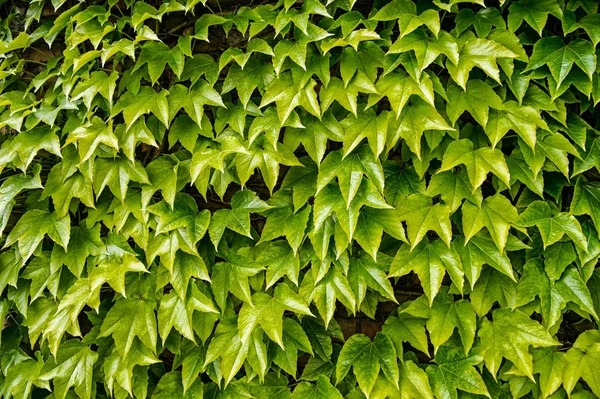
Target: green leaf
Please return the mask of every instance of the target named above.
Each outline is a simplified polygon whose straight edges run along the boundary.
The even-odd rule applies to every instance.
[[[58,398],[65,398],[70,388],[74,387],[75,393],[82,398],[91,398],[93,388],[92,383],[93,371],[94,365],[98,359],[98,354],[80,341],[78,340],[69,340],[61,345],[56,357],[56,361],[52,360],[44,365],[38,378],[43,381],[53,381],[54,391],[54,395]]]
[[[128,92],[121,96],[113,108],[111,116],[114,117],[119,114],[122,113],[128,131],[139,118],[144,115],[151,114],[157,117],[165,126],[169,126],[169,104],[167,100],[168,92],[164,89],[157,93],[151,88],[147,86],[143,86],[137,94]]]
[[[219,262],[214,265],[212,271],[212,287],[214,298],[221,310],[225,309],[228,291],[242,301],[252,303],[250,287],[248,278],[257,274],[264,268],[247,257],[240,255],[228,253],[224,262]]]
[[[24,190],[38,189],[42,187],[38,169],[34,169],[34,176],[20,175],[16,175],[10,176],[4,181],[0,187],[0,236],[1,236],[8,223],[11,212],[16,202],[14,200],[17,195]]]
[[[221,209],[214,213],[209,228],[209,235],[216,249],[226,229],[230,229],[238,233],[252,238],[250,228],[250,213],[260,212],[267,210],[271,207],[263,201],[254,193],[246,189],[235,194],[231,200],[231,209]]]
[[[558,18],[562,18],[563,14],[561,7],[556,0],[543,0],[539,1],[525,0],[521,0],[514,3],[509,7],[508,26],[511,31],[514,32],[521,26],[524,20],[530,26],[541,36],[547,21],[548,15],[550,13]]]
[[[450,206],[450,213],[454,213],[462,205],[464,198],[480,207],[483,199],[481,190],[473,190],[470,183],[466,172],[462,171],[458,173],[453,173],[449,171],[433,175],[427,187],[427,194],[432,197],[440,195],[445,205]]]
[[[97,158],[95,164],[95,177],[93,180],[93,187],[98,199],[105,187],[108,187],[115,197],[122,201],[124,201],[131,181],[143,184],[150,184],[146,171],[138,161],[134,163],[121,158],[114,159],[104,158]]]
[[[597,331],[591,330],[581,334],[574,343],[572,348],[567,351],[564,358],[566,363],[563,376],[563,386],[569,395],[575,386],[579,379],[583,379],[588,385],[596,396],[600,393],[600,385],[598,384],[599,372],[596,365],[600,356],[600,346],[597,345],[600,341],[597,336]]]
[[[321,375],[316,379],[316,384],[312,384],[308,382],[302,382],[297,386],[292,395],[292,399],[342,399],[343,397],[340,393],[331,383],[327,377]]]
[[[266,267],[266,287],[268,288],[275,284],[282,277],[287,276],[294,284],[298,284],[300,265],[300,260],[286,241],[281,240],[269,243],[256,260],[257,263]]]
[[[158,383],[154,392],[152,398],[159,399],[164,398],[164,399],[177,397],[175,398],[189,399],[203,396],[203,383],[198,380],[196,381],[184,391],[182,383],[182,373],[178,371],[172,371],[163,375]]]
[[[565,234],[570,237],[573,242],[582,249],[587,249],[587,241],[582,231],[581,226],[575,217],[566,213],[558,212],[547,203],[542,201],[536,201],[531,203],[523,213],[519,217],[517,224],[526,227],[536,226],[539,230],[544,247],[545,248],[559,241]]]
[[[431,9],[424,12],[418,15],[416,6],[412,1],[400,0],[395,0],[383,7],[371,18],[376,21],[383,21],[398,20],[399,29],[402,35],[408,34],[416,29],[421,25],[425,25],[437,36],[440,29],[440,20],[439,15],[435,10]]]
[[[171,48],[165,44],[160,42],[148,42],[142,46],[142,50],[134,68],[134,71],[147,64],[149,74],[152,84],[155,84],[163,73],[167,63],[171,69],[177,76],[179,78],[183,72],[184,68],[185,57],[181,50],[178,46]]]
[[[512,281],[516,282],[515,275],[510,260],[505,252],[501,253],[491,237],[483,233],[479,233],[467,241],[461,237],[457,238],[454,243],[457,251],[460,256],[465,274],[473,289],[482,271],[482,265],[487,264],[511,279]]]
[[[467,356],[473,344],[475,338],[476,324],[476,315],[469,301],[463,300],[455,301],[451,295],[437,295],[432,304],[426,303],[422,303],[428,301],[423,296],[414,301],[405,309],[398,313],[401,315],[406,313],[415,317],[427,319],[426,326],[429,333],[429,336],[434,348],[434,354],[438,352],[439,348],[450,339],[456,329],[460,335],[464,350]]]
[[[533,359],[529,351],[530,346],[535,348],[559,345],[560,343],[554,339],[550,335],[543,327],[519,310],[512,310],[504,308],[495,310],[492,315],[493,322],[485,318],[481,328],[478,333],[484,352],[485,365],[492,374],[496,376],[503,358],[510,360],[517,368],[534,382],[533,371]]]
[[[470,180],[473,191],[482,185],[486,178],[488,173],[491,172],[499,178],[508,187],[510,187],[510,174],[503,153],[498,149],[486,147],[475,149],[473,142],[467,139],[461,139],[451,143],[444,154],[441,167],[437,173],[443,172],[451,169],[461,164],[465,166]]]
[[[485,73],[497,82],[501,83],[497,60],[517,58],[519,56],[508,48],[497,42],[487,39],[471,38],[464,42],[460,49],[459,54],[458,63],[448,62],[446,64],[449,74],[456,83],[465,90],[467,89],[466,84],[471,70],[475,67],[481,68]]]
[[[421,142],[424,131],[453,131],[454,129],[450,127],[438,112],[431,105],[420,100],[416,99],[411,101],[411,105],[405,108],[397,121],[391,121],[389,128],[393,134],[388,134],[387,141],[387,149],[389,150],[393,148],[400,138],[404,139],[411,151],[421,160]],[[441,133],[439,137],[443,137]]]
[[[428,231],[435,231],[446,244],[449,248],[452,235],[452,231],[449,216],[449,210],[448,206],[440,204],[433,204],[432,198],[428,196],[420,194],[413,194],[405,199],[400,207],[396,211],[396,215],[400,221],[405,221],[407,225],[408,237],[411,243],[411,250],[417,246],[425,236]]]
[[[267,88],[259,107],[261,108],[275,101],[279,118],[282,124],[286,122],[295,108],[301,106],[306,111],[317,117],[320,117],[321,112],[317,96],[314,90],[316,83],[313,79],[301,80],[297,75],[290,72],[285,72],[271,82]]]
[[[119,354],[124,357],[129,353],[136,337],[149,349],[154,353],[156,351],[157,337],[155,309],[155,302],[143,299],[118,299],[108,313],[102,324],[99,337],[105,337],[112,336]]]
[[[287,310],[304,315],[312,316],[312,314],[300,296],[290,289],[287,285],[280,284],[275,288],[273,297],[264,293],[256,293],[252,296],[252,300],[245,303],[240,311],[238,322],[238,326],[242,343],[246,342],[257,325],[260,325],[266,334],[283,349],[285,349],[282,338],[283,328],[282,320],[284,311]]]
[[[70,237],[70,226],[71,222],[70,217],[57,218],[56,213],[51,213],[45,210],[37,209],[33,209],[25,213],[19,220],[6,239],[4,249],[16,242],[23,264],[31,257],[46,235],[52,240],[65,249],[67,249]]]
[[[578,39],[570,42],[566,45],[561,38],[557,36],[543,38],[536,42],[527,67],[524,72],[535,70],[543,66],[547,66],[553,78],[559,87],[567,77],[574,64],[578,66],[592,80],[592,75],[596,68],[596,60],[593,43],[582,39]]]
[[[598,188],[596,184],[585,184],[582,178],[579,178],[576,183],[570,210],[571,213],[575,215],[581,215],[586,214],[590,216],[598,232],[600,228],[600,215],[598,206],[600,206],[600,188]]]
[[[380,370],[383,371],[387,379],[398,387],[399,373],[397,362],[395,349],[389,337],[380,331],[372,342],[367,336],[360,334],[356,334],[346,341],[339,356],[336,367],[336,380],[339,384],[352,368],[362,392],[368,397],[372,390]]]
[[[377,260],[377,254],[381,244],[384,231],[392,237],[403,242],[407,242],[403,226],[397,217],[397,211],[388,209],[379,209],[367,207],[363,207],[358,217],[357,224],[354,237],[358,244],[375,260]]]
[[[448,103],[446,111],[451,122],[455,124],[459,117],[467,110],[471,115],[480,125],[487,126],[490,107],[496,109],[503,109],[503,104],[501,99],[489,85],[478,79],[472,79],[467,82],[465,91],[456,85],[452,85],[447,89]]]
[[[420,317],[416,317],[406,312],[398,312],[396,316],[392,316],[388,317],[383,325],[382,330],[392,341],[396,349],[396,353],[400,356],[403,352],[402,342],[407,342],[415,348],[429,355],[428,340],[425,329],[425,325],[426,319]]]
[[[457,288],[462,291],[464,277],[460,258],[453,246],[447,246],[440,240],[436,240],[429,242],[428,239],[423,241],[415,247],[410,249],[408,245],[403,245],[397,253],[391,265],[389,277],[397,277],[405,275],[413,271],[418,275],[425,293],[431,305],[439,291],[446,271]]]
[[[363,176],[366,176],[369,180],[377,189],[381,193],[384,188],[384,177],[383,170],[379,162],[368,147],[363,145],[348,156],[344,157],[341,151],[330,152],[321,165],[317,180],[317,195],[336,177],[347,208],[350,208],[350,204],[357,193],[361,184]]]
[[[198,290],[198,289],[193,283],[184,300],[182,300],[174,290],[165,296],[161,301],[160,307],[158,311],[158,329],[164,344],[173,326],[178,331],[186,338],[195,343],[193,328],[193,317],[194,311],[205,312],[203,313],[211,312],[218,313],[212,302],[208,297]]]
[[[467,357],[461,350],[442,347],[435,358],[436,365],[428,366],[426,370],[433,387],[433,391],[437,397],[458,399],[457,389],[463,391],[479,395],[483,395],[491,397],[483,380],[477,371],[473,366],[478,365],[482,361],[481,357],[476,355]]]
[[[516,225],[517,220],[519,216],[516,209],[507,198],[499,194],[493,196],[487,197],[479,207],[469,202],[465,202],[462,208],[462,224],[466,243],[485,226],[495,243],[501,253],[503,252],[507,242],[510,228]]]
[[[517,133],[526,144],[535,149],[537,129],[543,129],[549,131],[549,127],[539,114],[538,110],[532,107],[521,105],[514,101],[507,101],[502,105],[501,109],[495,110],[490,113],[488,121],[484,124],[486,132],[492,143],[494,148],[506,134],[511,130]]]
[[[394,302],[396,301],[393,288],[385,273],[384,268],[374,261],[375,260],[369,255],[363,253],[360,257],[351,257],[348,272],[348,279],[355,293],[358,311],[367,293],[367,287],[377,292],[383,297]]]

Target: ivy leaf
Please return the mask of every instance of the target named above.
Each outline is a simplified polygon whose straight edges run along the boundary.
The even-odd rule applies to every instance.
[[[415,348],[426,354],[429,354],[428,344],[428,340],[425,329],[426,318],[416,317],[406,312],[398,312],[396,316],[389,316],[386,320],[382,327],[383,332],[390,337],[396,349],[396,353],[401,356],[403,352],[403,342],[407,342]]]
[[[301,128],[289,127],[285,129],[284,143],[291,149],[296,149],[301,143],[304,148],[312,160],[319,165],[325,154],[328,140],[340,141],[345,137],[346,133],[343,129],[343,125],[340,124],[331,112],[325,112],[321,119],[306,113],[302,117],[302,122],[303,126]],[[279,134],[279,121],[275,114],[276,130],[277,137]]]
[[[107,185],[113,195],[121,201],[125,200],[130,181],[137,182],[143,184],[151,184],[145,170],[137,160],[133,165],[130,161],[120,158],[115,159],[103,158],[97,158],[95,162],[95,174],[96,178],[93,179],[93,186],[97,199]]]
[[[203,75],[212,87],[219,77],[219,70],[218,65],[210,55],[199,53],[187,59],[181,76],[182,81],[190,80],[193,86]]]
[[[10,176],[4,181],[0,187],[0,237],[6,227],[14,205],[16,196],[24,190],[38,189],[43,187],[39,175],[40,168],[35,168],[33,176],[21,175],[16,175]]]
[[[423,29],[418,29],[408,34],[400,37],[389,49],[387,54],[401,54],[413,50],[415,56],[418,70],[418,74],[412,77],[419,80],[422,72],[437,59],[440,54],[443,54],[455,64],[458,64],[459,54],[459,49],[455,38],[447,32],[441,31],[437,37],[429,37]],[[396,67],[401,58],[400,58],[385,69],[384,74]]]
[[[534,373],[539,375],[538,381],[543,395],[549,396],[559,389],[563,381],[563,374],[565,365],[564,354],[563,353],[546,348],[532,349],[534,369]]]
[[[263,63],[254,58],[250,58],[246,65],[240,66],[236,64],[231,66],[223,85],[222,93],[228,93],[235,88],[241,100],[243,106],[247,107],[249,100],[256,89],[263,90],[275,79],[273,67],[270,63]]]
[[[43,356],[39,355],[35,358],[26,358],[14,365],[7,371],[6,382],[3,387],[2,392],[6,397],[26,397],[30,395],[34,386],[34,382],[38,379],[40,372],[44,365]]]
[[[398,314],[406,313],[415,317],[419,317],[427,320],[426,325],[432,343],[434,348],[434,354],[436,354],[442,345],[450,339],[456,329],[459,333],[464,350],[467,356],[474,342],[476,327],[476,315],[469,301],[463,300],[455,301],[452,295],[444,294],[442,295],[437,295],[431,304],[427,303],[425,297],[421,297],[414,301]]]
[[[119,146],[123,151],[127,158],[133,162],[135,162],[135,151],[138,143],[143,143],[155,147],[159,147],[152,133],[146,124],[143,118],[139,118],[128,130],[124,124],[120,124],[115,128],[114,135],[118,138]]]
[[[426,370],[433,387],[436,397],[458,399],[457,389],[478,395],[483,395],[491,397],[483,380],[477,371],[473,366],[478,365],[482,361],[481,357],[476,355],[467,357],[461,350],[442,347],[440,351],[436,354],[435,361],[437,365],[428,366]]]
[[[341,394],[330,382],[328,378],[322,375],[318,375],[315,385],[308,382],[302,382],[297,386],[292,395],[292,399],[341,399],[343,398]]]
[[[485,198],[480,208],[467,201],[462,208],[462,224],[466,242],[477,233],[485,226],[501,253],[503,252],[508,239],[509,229],[517,224],[517,220],[519,216],[516,209],[507,198],[499,194]]]
[[[372,342],[367,336],[360,334],[353,334],[346,342],[340,353],[336,366],[336,380],[339,384],[352,368],[362,392],[368,397],[373,388],[380,370],[384,371],[385,377],[398,388],[399,374],[395,350],[391,340],[385,333],[378,332]]]
[[[313,79],[303,80],[295,74],[288,72],[282,74],[276,79],[269,84],[259,106],[261,108],[274,102],[276,103],[277,111],[280,120],[282,124],[286,122],[294,109],[298,106],[302,106],[304,110],[319,118],[321,112],[315,89],[316,83]]]
[[[78,226],[73,226],[70,232],[70,239],[67,248],[63,248],[60,246],[54,246],[52,250],[51,261],[54,264],[65,264],[74,275],[79,278],[81,275],[85,266],[87,258],[91,255],[96,256],[101,255],[106,248],[104,243],[100,237],[101,224],[96,224],[89,228],[82,224]]]
[[[391,265],[389,277],[399,277],[407,274],[413,271],[418,275],[425,293],[431,305],[439,291],[446,271],[450,274],[451,279],[458,289],[462,291],[464,277],[460,258],[453,246],[448,246],[438,239],[431,242],[427,238],[410,250],[408,245],[403,245],[397,253]]]
[[[592,75],[596,68],[596,60],[593,43],[582,39],[574,40],[565,45],[562,39],[556,36],[541,39],[535,43],[534,48],[527,67],[524,72],[535,70],[545,65],[548,67],[553,78],[559,87],[567,77],[572,68],[573,64],[577,65],[592,80]]]
[[[598,206],[600,206],[600,189],[594,184],[585,184],[582,178],[579,178],[576,183],[570,210],[571,213],[575,215],[581,215],[586,214],[590,216],[598,232],[600,228],[600,215]],[[600,239],[600,232],[598,236]]]
[[[453,80],[466,91],[467,87],[466,84],[471,70],[475,67],[481,68],[485,73],[497,82],[501,83],[499,71],[497,64],[497,59],[512,59],[519,56],[508,48],[497,42],[488,39],[473,38],[466,40],[460,49],[458,63],[447,62],[446,66]]]
[[[570,237],[575,244],[584,250],[587,249],[587,241],[582,231],[581,226],[575,217],[552,209],[548,203],[541,201],[536,201],[531,203],[523,213],[519,215],[518,224],[525,227],[537,226],[541,236],[544,248],[545,248],[557,242],[566,234]]]
[[[4,246],[5,249],[17,241],[18,249],[23,265],[33,254],[46,234],[52,240],[65,249],[67,249],[70,237],[70,228],[71,220],[69,216],[58,218],[55,212],[51,213],[45,210],[38,209],[34,209],[26,212],[19,220],[6,239]]]
[[[48,176],[44,190],[42,194],[42,200],[51,195],[56,212],[58,218],[62,218],[68,214],[72,198],[78,198],[87,206],[91,208],[95,208],[93,191],[92,186],[92,182],[85,176],[78,172],[63,181],[61,174],[61,167],[57,165],[51,171]]]
[[[359,212],[363,205],[379,209],[389,209],[390,207],[385,203],[383,198],[370,183],[366,182],[360,185],[359,189],[349,207],[346,206],[346,202],[344,196],[336,186],[332,184],[328,185],[316,196],[313,210],[314,224],[314,230],[320,230],[325,222],[334,212],[338,223],[348,240],[353,239],[358,221]]]
[[[141,46],[142,49],[139,57],[133,70],[134,72],[138,69],[146,64],[148,65],[148,69],[152,84],[156,83],[162,74],[167,64],[177,76],[179,78],[183,72],[184,68],[185,57],[180,48],[176,46],[171,49],[166,44],[159,42],[149,42]]]
[[[185,399],[190,399],[203,396],[203,384],[198,380],[196,381],[184,391],[182,380],[182,373],[178,371],[172,371],[163,375],[157,385],[155,390],[152,395],[153,398],[159,399],[163,398],[165,399],[175,397]]]
[[[145,347],[149,349],[154,353],[156,350],[157,339],[156,318],[154,311],[156,303],[152,300],[142,299],[126,299],[122,298],[117,300],[106,316],[101,326],[99,337],[105,337],[112,336],[119,354],[124,357],[129,353],[136,337],[142,342]]]
[[[311,207],[304,207],[297,212],[294,212],[293,200],[291,196],[285,195],[279,195],[281,191],[273,195],[270,202],[273,208],[265,212],[267,219],[262,231],[259,243],[270,241],[284,235],[295,256],[305,237],[305,232],[311,211]]]
[[[280,240],[278,241],[270,242],[257,258],[256,263],[266,266],[266,287],[268,288],[274,285],[282,277],[287,276],[293,283],[297,285],[298,281],[300,266],[300,259],[294,252],[287,242]]]
[[[509,130],[515,131],[521,138],[526,143],[532,148],[535,148],[537,131],[538,128],[549,131],[549,127],[539,114],[538,110],[532,107],[521,105],[514,101],[508,101],[503,104],[502,109],[496,110],[491,113],[488,121],[485,125],[486,134],[489,136],[494,148],[498,143],[506,134]]]
[[[133,396],[134,380],[134,369],[140,367],[148,366],[159,362],[152,352],[147,348],[138,340],[136,340],[127,356],[122,356],[115,347],[112,352],[104,361],[103,367],[105,375],[107,388],[112,391],[115,381],[123,389]]]
[[[302,165],[297,159],[293,153],[284,146],[278,143],[275,146],[268,142],[265,136],[260,136],[255,140],[246,153],[241,152],[236,154],[235,161],[240,182],[243,187],[257,167],[260,170],[262,177],[270,191],[272,193],[278,179],[279,173],[279,165],[296,166]]]
[[[307,157],[299,159],[304,166],[302,167],[291,167],[289,171],[286,174],[282,183],[282,189],[291,188],[294,208],[294,212],[296,212],[306,204],[310,197],[314,196],[316,192],[316,181],[318,174],[317,165]]]
[[[395,239],[407,242],[404,229],[397,217],[397,212],[389,209],[379,209],[367,207],[363,207],[359,213],[354,237],[358,244],[375,260],[377,260],[377,256],[381,243],[384,231]]]
[[[360,306],[365,298],[367,291],[367,287],[377,292],[385,298],[394,302],[398,302],[395,297],[393,288],[383,269],[370,255],[362,254],[360,257],[351,257],[348,272],[348,278],[351,285],[354,289],[357,305],[357,307],[360,311]]]
[[[388,21],[397,19],[400,31],[402,36],[410,33],[422,25],[425,25],[437,36],[440,29],[440,20],[439,15],[436,11],[432,9],[425,11],[419,15],[415,4],[409,1],[399,0],[395,0],[383,7],[371,18],[376,21]]]
[[[228,253],[225,258],[225,262],[219,262],[214,265],[212,271],[212,288],[215,300],[221,309],[225,309],[228,291],[242,301],[252,303],[250,287],[248,278],[257,274],[265,268],[242,255]]]
[[[92,392],[92,378],[94,365],[98,359],[98,354],[80,341],[75,339],[67,341],[61,345],[55,360],[54,359],[44,365],[39,379],[43,381],[48,381],[53,380],[54,392],[55,396],[59,398],[65,398],[69,389],[74,386],[75,393],[82,398],[91,398]]]
[[[178,331],[186,338],[195,343],[195,339],[193,329],[193,315],[195,311],[207,313],[209,312],[218,313],[212,302],[208,297],[198,290],[199,289],[193,283],[184,300],[183,301],[174,289],[161,300],[160,307],[158,311],[158,329],[164,343],[167,339],[171,330],[173,327]]]
[[[211,239],[216,249],[226,229],[230,229],[238,233],[252,238],[250,228],[250,213],[262,212],[271,208],[271,206],[264,202],[254,193],[245,189],[235,194],[231,200],[231,209],[221,209],[214,213],[209,228],[209,234]]]
[[[377,82],[375,86],[378,93],[370,95],[367,108],[372,106],[380,101],[382,97],[387,97],[394,112],[397,118],[399,118],[405,106],[412,95],[417,95],[425,102],[433,107],[434,93],[432,80],[427,76],[419,82],[415,81],[412,77],[404,73],[398,72],[394,72],[381,77]],[[419,102],[414,105],[420,105],[423,107]]]
[[[482,126],[486,126],[488,121],[489,108],[500,109],[504,107],[501,99],[490,86],[478,79],[472,79],[467,82],[465,91],[456,85],[452,85],[447,89],[448,103],[446,111],[452,123],[455,124],[459,117],[467,110],[475,120]]]
[[[240,310],[238,322],[238,326],[242,343],[248,342],[247,341],[257,325],[260,325],[269,338],[285,350],[282,337],[283,333],[283,314],[285,310],[293,311],[298,314],[312,316],[312,314],[300,296],[285,284],[280,284],[275,288],[273,296],[260,292],[253,294],[252,301],[246,301]]]
[[[574,343],[572,348],[567,351],[564,358],[566,362],[563,377],[563,385],[568,394],[570,394],[578,381],[581,377],[587,384],[595,395],[600,394],[600,386],[598,383],[599,372],[598,374],[597,362],[600,357],[600,346],[598,346],[599,341],[596,331],[592,330],[581,334]]]
[[[380,164],[368,147],[363,145],[349,155],[344,157],[341,150],[330,152],[324,160],[321,165],[317,179],[317,195],[336,177],[347,208],[350,208],[351,203],[358,191],[362,181],[362,176],[366,176],[379,192],[383,192],[384,186],[384,177],[383,170]]]
[[[449,210],[448,206],[440,204],[434,204],[431,197],[421,194],[412,194],[403,201],[402,206],[396,210],[396,214],[400,221],[406,221],[408,233],[408,237],[411,243],[411,250],[417,246],[425,236],[428,231],[435,231],[449,248],[452,235],[452,231],[449,216]]]
[[[167,98],[169,92],[163,89],[157,94],[151,87],[143,86],[135,96],[132,92],[128,92],[121,96],[113,108],[111,116],[114,117],[123,112],[123,117],[126,124],[127,130],[131,128],[136,121],[142,116],[150,113],[157,117],[162,122],[164,126],[169,126],[169,104]]]
[[[383,152],[386,140],[388,121],[387,113],[383,112],[378,115],[372,110],[366,110],[355,117],[349,116],[340,123],[343,128],[343,133],[338,136],[343,137],[344,147],[344,157],[349,154],[366,138],[373,153],[377,158]],[[335,137],[328,137],[331,139],[335,139]]]
[[[513,310],[503,308],[493,311],[493,322],[485,318],[481,328],[478,333],[484,352],[485,365],[492,374],[496,376],[503,358],[510,360],[517,368],[534,382],[533,371],[533,359],[529,351],[530,346],[535,348],[555,346],[561,344],[554,339],[550,335],[543,327],[519,310]]]
[[[336,302],[338,300],[353,312],[356,307],[356,300],[347,278],[337,266],[333,265],[329,269],[316,283],[311,273],[304,276],[300,290],[300,295],[304,298],[306,303],[313,301],[325,323],[325,328],[329,327],[331,321],[335,310]]]
[[[475,149],[473,142],[467,139],[461,139],[451,143],[444,154],[441,167],[437,173],[443,172],[451,169],[461,164],[465,165],[473,191],[483,184],[489,172],[495,174],[506,186],[510,187],[510,174],[503,153],[498,149],[486,147]]]
[[[457,251],[460,256],[465,274],[473,288],[478,280],[484,264],[488,264],[511,279],[516,282],[515,275],[510,260],[505,252],[501,253],[491,237],[483,233],[479,233],[466,242],[463,238],[457,238],[454,243]]]
[[[432,197],[440,195],[445,205],[450,206],[450,213],[454,213],[462,204],[464,199],[480,207],[483,200],[483,196],[481,190],[473,190],[469,181],[467,173],[463,170],[458,173],[454,173],[447,171],[432,176],[427,189],[427,194]]]
[[[538,295],[541,300],[542,313],[544,326],[548,328],[553,328],[560,320],[561,314],[568,302],[572,302],[578,306],[584,311],[596,318],[597,317],[590,294],[576,269],[572,268],[568,268],[560,279],[556,283],[548,278],[548,275],[544,273],[544,268],[541,261],[533,259],[525,263],[523,274],[517,288],[517,305],[521,306],[530,302]]]
[[[113,99],[116,88],[116,82],[119,77],[118,73],[114,72],[108,75],[103,71],[95,71],[90,74],[89,79],[79,82],[71,94],[74,102],[81,98],[89,111],[92,105],[92,102],[97,94],[99,94],[108,101],[112,107]]]
[[[541,36],[547,21],[548,15],[550,13],[558,18],[562,18],[563,14],[562,10],[556,0],[545,0],[539,1],[525,0],[521,0],[509,6],[508,26],[511,31],[514,32],[522,25],[523,19]]]
[[[453,131],[454,129],[450,127],[438,112],[430,105],[419,99],[415,99],[411,101],[411,105],[405,108],[397,121],[391,120],[389,129],[393,132],[387,136],[387,149],[389,150],[394,147],[400,138],[404,139],[411,151],[421,160],[421,142],[424,130],[443,131]]]

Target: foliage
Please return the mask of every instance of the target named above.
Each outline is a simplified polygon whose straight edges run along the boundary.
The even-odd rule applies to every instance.
[[[261,2],[221,0],[117,1],[0,1],[0,235],[1,397],[230,398],[584,398],[600,396],[600,270],[600,138],[597,105],[600,100],[600,76],[596,47],[600,40],[600,14],[595,0],[285,0]]]

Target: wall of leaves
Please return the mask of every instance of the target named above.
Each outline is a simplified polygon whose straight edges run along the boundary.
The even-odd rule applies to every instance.
[[[600,396],[600,271],[595,268],[600,254],[600,132],[596,130],[600,92],[596,45],[600,42],[600,16],[596,0],[282,0],[269,2],[218,0],[92,0],[0,1],[0,233],[3,246],[0,255],[0,396],[6,398],[376,398],[594,398]]]

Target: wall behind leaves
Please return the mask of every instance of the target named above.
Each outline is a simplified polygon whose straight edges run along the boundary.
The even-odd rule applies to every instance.
[[[596,45],[600,42],[600,16],[596,0],[274,0],[269,2],[218,0],[133,1],[0,0],[0,237],[0,316],[3,320],[0,347],[0,396],[7,398],[382,398],[591,398],[600,396],[600,271],[595,269],[600,253],[600,132],[596,130],[600,92]]]

